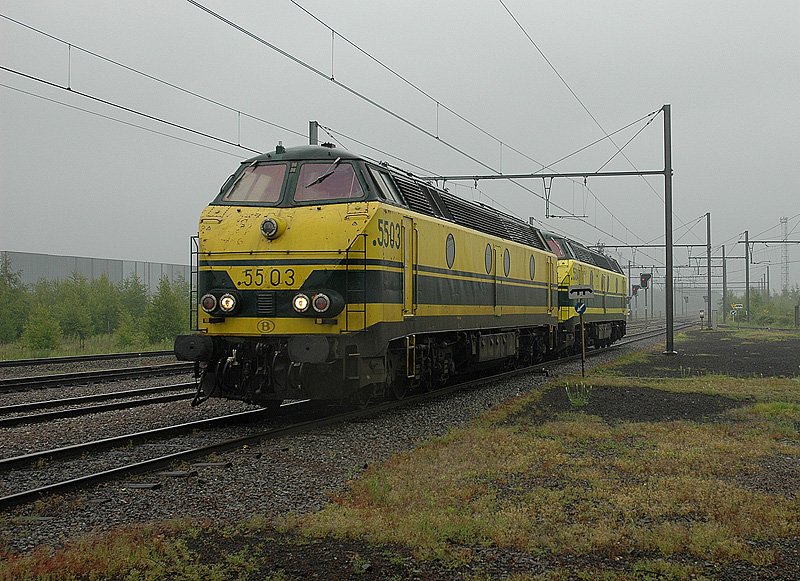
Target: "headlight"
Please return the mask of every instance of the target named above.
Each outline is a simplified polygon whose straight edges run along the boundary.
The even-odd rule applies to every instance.
[[[307,295],[300,293],[295,296],[292,302],[293,307],[297,312],[302,313],[308,309],[310,301]]]
[[[219,303],[219,307],[223,312],[230,313],[236,308],[237,304],[236,298],[231,293],[226,293],[220,298]]]
[[[202,309],[206,312],[210,314],[216,309],[217,305],[217,300],[215,296],[211,294],[205,294],[201,299],[200,304]]]
[[[320,293],[314,296],[312,301],[312,305],[315,311],[319,313],[324,313],[330,308],[331,302],[330,298],[326,294]]]
[[[262,223],[260,228],[263,235],[268,239],[272,239],[278,236],[279,232],[279,224],[277,220],[273,218],[266,218]]]

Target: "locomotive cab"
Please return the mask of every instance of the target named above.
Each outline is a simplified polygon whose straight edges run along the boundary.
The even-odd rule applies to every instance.
[[[244,161],[202,213],[198,230],[197,333],[176,338],[175,353],[179,360],[197,361],[202,369],[201,390],[206,396],[217,395],[264,404],[288,398],[343,399],[366,383],[383,381],[383,355],[378,344],[357,334],[371,325],[370,315],[384,320],[402,320],[400,289],[393,272],[367,270],[369,261],[401,264],[408,237],[403,237],[400,217],[392,216],[392,207],[402,202],[402,196],[382,181],[377,170],[370,172],[362,158],[329,146],[311,146],[286,149],[280,145],[273,152]],[[378,306],[367,313],[367,301]]]

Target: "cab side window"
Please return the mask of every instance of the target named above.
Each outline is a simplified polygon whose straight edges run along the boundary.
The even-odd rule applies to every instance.
[[[389,174],[373,167],[369,167],[369,170],[378,187],[378,195],[383,199],[396,204],[405,206],[406,203],[402,195]]]

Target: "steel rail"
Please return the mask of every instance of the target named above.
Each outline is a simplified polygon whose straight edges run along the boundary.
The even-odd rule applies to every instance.
[[[80,405],[94,402],[105,401],[127,397],[133,397],[149,395],[169,391],[174,391],[184,389],[196,389],[196,384],[192,382],[151,387],[81,396],[60,399],[36,401],[5,406],[0,407],[0,414],[7,414],[46,409],[71,405]]]
[[[0,429],[24,424],[33,424],[58,419],[76,417],[93,414],[158,404],[190,399],[195,396],[195,391],[192,392],[150,397],[111,403],[38,413],[4,418],[0,418]]]
[[[45,494],[60,493],[85,487],[122,476],[152,471],[169,466],[176,461],[186,461],[265,440],[272,439],[303,432],[316,427],[323,427],[346,421],[379,414],[403,406],[432,399],[485,384],[525,374],[541,373],[548,368],[581,358],[579,354],[522,369],[508,371],[488,377],[482,377],[405,398],[351,411],[236,438],[135,463],[9,495],[0,498],[0,509],[15,506],[38,498]],[[77,455],[89,450],[115,446],[128,441],[150,439],[156,435],[169,434],[176,426],[102,440],[88,444],[77,445],[0,460],[0,471],[54,456],[64,457]],[[237,417],[255,417],[269,410],[256,410],[212,419],[217,421]],[[631,343],[664,334],[667,328],[645,332]],[[192,429],[205,422],[210,425],[209,419],[180,425],[184,429]],[[600,355],[608,349],[595,349],[586,354],[590,357]]]
[[[0,379],[0,393],[29,389],[68,385],[154,375],[160,375],[192,371],[194,363],[170,363],[168,364],[143,366],[139,367],[122,368],[66,373],[62,374],[46,375]]]
[[[137,442],[142,442],[154,439],[179,435],[197,429],[253,419],[268,414],[269,410],[265,409],[257,409],[200,420],[116,436],[68,446],[0,459],[0,473],[9,470],[32,464],[41,460],[55,459],[59,460],[75,457],[87,452],[93,452]]]
[[[120,353],[54,357],[5,360],[0,360],[0,367],[35,366],[49,364],[60,364],[82,362],[139,358],[169,356],[175,353],[171,350],[163,350],[161,351],[151,351]]]

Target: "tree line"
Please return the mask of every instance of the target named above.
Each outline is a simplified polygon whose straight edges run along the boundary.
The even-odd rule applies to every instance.
[[[140,348],[173,340],[175,336],[189,330],[189,283],[183,279],[171,283],[167,277],[162,277],[153,296],[135,273],[118,283],[112,283],[105,274],[91,281],[77,272],[61,281],[41,280],[30,286],[22,285],[20,272],[14,271],[10,259],[4,254],[0,258],[0,344],[16,344],[20,347],[38,353],[57,350],[64,340],[77,340],[82,348],[87,338],[101,335],[112,336],[114,345],[121,349]]]
[[[800,305],[800,286],[796,285],[791,288],[783,290],[780,294],[772,294],[768,297],[766,293],[752,288],[750,294],[750,324],[758,326],[777,327],[789,328],[794,327],[794,312],[795,306]],[[720,307],[728,310],[732,310],[732,304],[745,304],[745,294],[736,294],[728,292],[726,304],[719,303]],[[744,322],[745,314],[743,310],[737,314],[737,318]],[[728,320],[732,320],[729,315]]]

